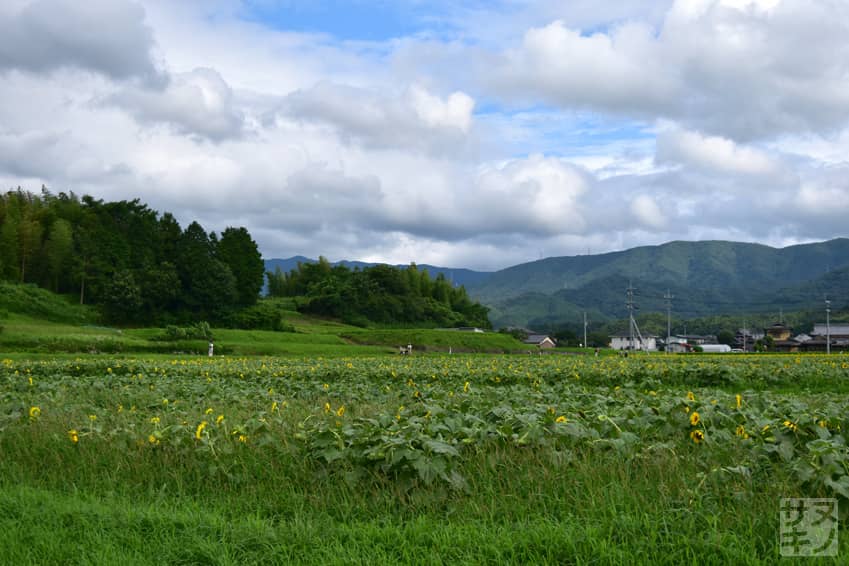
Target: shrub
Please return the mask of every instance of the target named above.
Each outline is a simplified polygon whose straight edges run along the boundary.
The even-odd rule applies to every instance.
[[[277,301],[261,301],[255,305],[244,309],[229,316],[228,325],[233,328],[252,330],[268,330],[282,332],[295,332],[294,326],[286,323],[283,314],[286,310],[285,305]]]
[[[171,325],[167,326],[163,334],[153,338],[161,341],[200,340],[213,340],[213,335],[210,326],[206,321],[201,321],[193,325],[182,327]]]

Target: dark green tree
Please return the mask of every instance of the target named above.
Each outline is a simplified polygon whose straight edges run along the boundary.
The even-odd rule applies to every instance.
[[[236,303],[243,307],[251,306],[257,302],[263,284],[264,272],[264,263],[256,243],[244,227],[236,228],[228,227],[222,234],[217,246],[216,254],[217,258],[229,267],[235,279],[238,298]]]
[[[132,273],[128,269],[115,272],[110,282],[106,285],[103,293],[102,306],[105,317],[111,322],[122,324],[133,322],[137,319],[142,303],[142,296],[139,287],[136,283]]]
[[[17,221],[12,217],[7,215],[0,229],[0,277],[7,280],[14,281],[19,279],[19,272],[18,249],[19,250]]]
[[[73,230],[69,221],[59,218],[54,221],[49,230],[48,237],[45,243],[45,252],[50,283],[52,290],[59,293],[60,287],[60,279],[68,270],[73,250]]]
[[[199,223],[193,221],[183,233],[177,247],[178,263],[178,273],[182,286],[181,306],[190,316],[215,319],[228,313],[237,303],[238,295],[235,278],[229,266],[214,257],[215,251],[212,241]]]
[[[267,272],[266,274],[268,286],[268,296],[273,297],[282,297],[287,295],[287,277],[285,273],[284,274],[278,265],[273,272]]]

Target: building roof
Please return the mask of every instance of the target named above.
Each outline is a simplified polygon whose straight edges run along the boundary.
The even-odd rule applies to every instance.
[[[550,339],[553,343],[555,341],[547,335],[539,334],[530,334],[524,341],[524,343],[533,344],[538,344],[542,342],[546,339]]]
[[[828,328],[831,336],[849,336],[849,324],[845,323],[830,323]],[[812,336],[826,336],[827,332],[826,323],[816,323],[812,332],[811,333]]]

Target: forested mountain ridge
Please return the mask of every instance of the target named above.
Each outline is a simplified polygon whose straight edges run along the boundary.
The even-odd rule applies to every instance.
[[[75,295],[81,303],[97,305],[107,320],[119,323],[165,323],[182,320],[218,320],[257,301],[264,277],[264,265],[256,244],[245,228],[227,228],[219,235],[208,233],[195,221],[183,230],[172,214],[156,212],[138,200],[110,202],[63,192],[55,194],[43,188],[40,196],[20,189],[0,194],[0,280],[21,283],[33,283],[58,293]]]
[[[637,288],[637,302],[644,312],[666,310],[664,296],[668,290],[675,297],[673,310],[680,316],[690,317],[731,312],[757,312],[812,308],[826,295],[846,302],[849,289],[849,239],[839,238],[831,241],[777,248],[756,244],[718,241],[674,242],[599,255],[550,258],[508,268],[495,273],[482,283],[468,286],[470,295],[491,307],[491,319],[495,325],[542,325],[574,320],[585,310],[595,319],[620,318],[625,315],[625,289],[630,284]]]

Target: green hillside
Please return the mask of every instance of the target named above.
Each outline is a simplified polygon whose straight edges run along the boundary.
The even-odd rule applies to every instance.
[[[192,356],[207,355],[208,340],[204,338],[168,339],[166,329],[157,327],[120,328],[103,325],[93,308],[76,304],[64,297],[33,285],[0,283],[0,350],[4,357],[63,354],[184,355]],[[250,330],[215,327],[211,329],[217,355],[242,356],[353,356],[397,353],[399,345],[413,344],[415,353],[434,352],[508,352],[524,350],[530,348],[511,336],[492,332],[474,333],[449,330],[391,328],[362,328],[348,325],[333,319],[308,315],[295,311],[291,301],[284,299],[263,299],[257,307],[273,309],[283,318],[281,326],[287,331]]]
[[[625,312],[625,290],[629,283],[637,288],[637,303],[643,311],[665,311],[664,294],[668,291],[674,295],[673,309],[681,316],[692,317],[733,312],[763,312],[812,309],[826,293],[837,301],[849,301],[849,239],[837,239],[826,242],[794,246],[780,249],[754,244],[715,241],[697,242],[674,242],[600,255],[551,258],[512,267],[495,273],[483,283],[469,288],[470,295],[491,308],[490,318],[495,326],[516,325],[524,326],[543,325],[577,319],[585,310],[594,318],[621,318]]]

